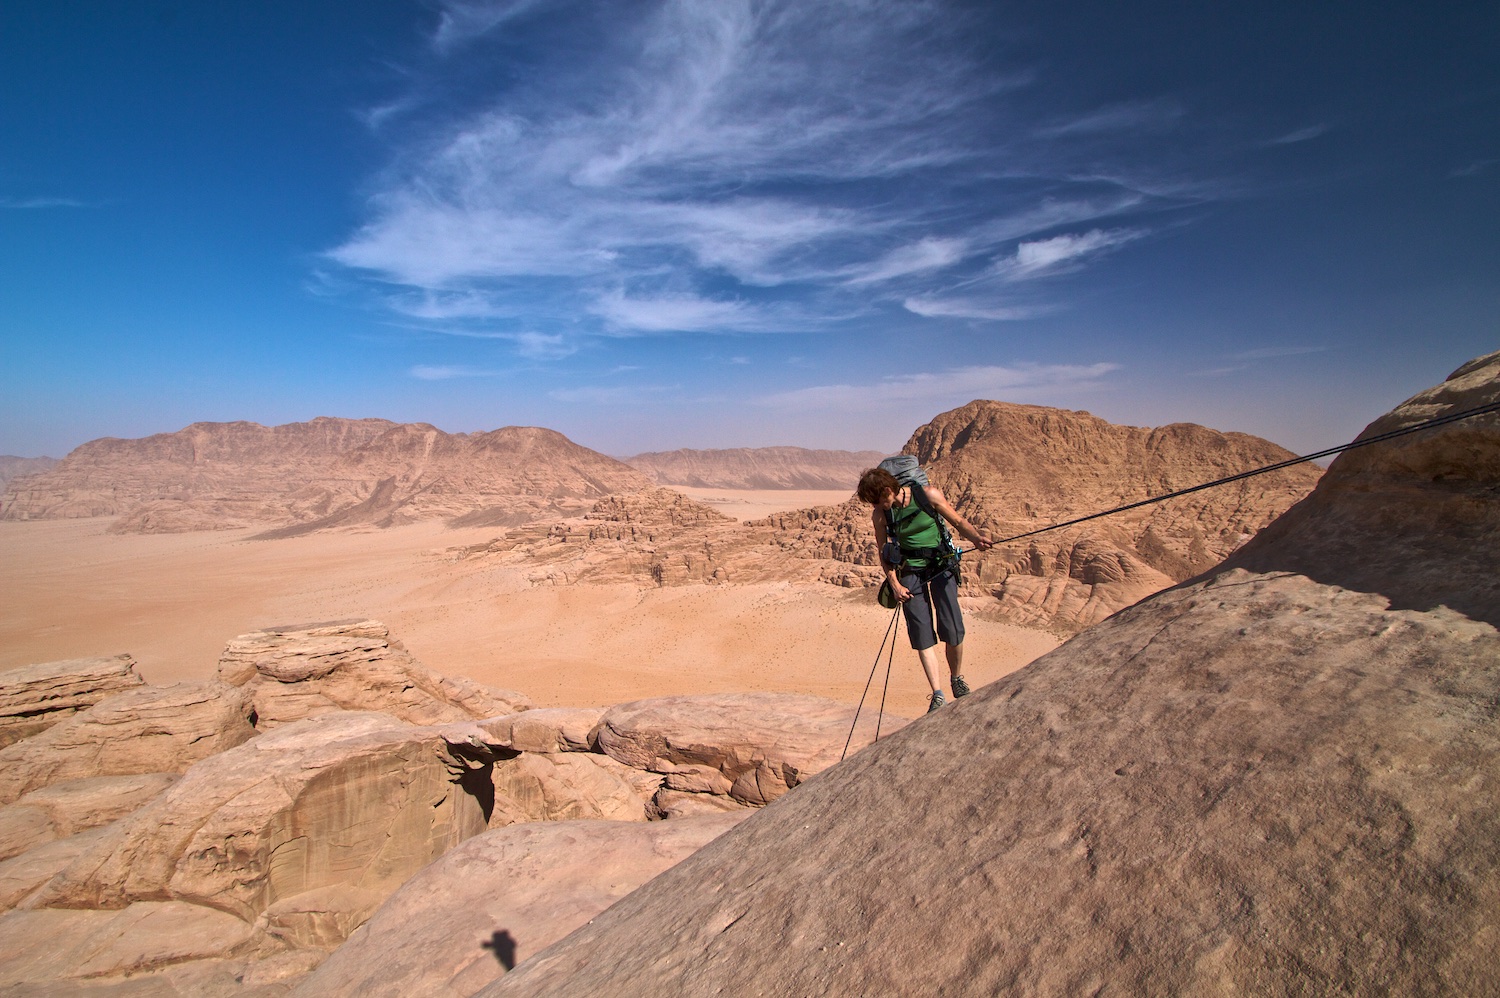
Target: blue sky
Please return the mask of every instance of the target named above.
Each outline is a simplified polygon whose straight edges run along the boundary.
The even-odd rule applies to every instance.
[[[1403,4],[929,3],[913,0],[607,2],[440,0],[210,4],[111,0],[20,0],[0,10],[0,454],[59,456],[94,436],[141,436],[204,420],[297,421],[324,414],[427,421],[452,432],[544,424],[605,453],[775,444],[892,450],[930,416],[978,397],[1063,406],[1142,426],[1182,420],[1261,434],[1300,451],[1333,445],[1470,357],[1500,346],[1500,9],[1495,3]]]

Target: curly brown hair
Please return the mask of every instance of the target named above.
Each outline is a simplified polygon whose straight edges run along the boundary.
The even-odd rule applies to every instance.
[[[879,467],[866,470],[861,476],[857,489],[858,499],[873,506],[882,499],[887,491],[894,494],[900,491],[900,485],[889,471]]]

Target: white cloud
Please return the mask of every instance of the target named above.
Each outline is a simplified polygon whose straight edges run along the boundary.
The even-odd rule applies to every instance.
[[[1055,311],[1055,307],[1043,305],[1013,305],[987,301],[975,298],[923,296],[906,298],[903,304],[904,308],[912,313],[926,317],[960,318],[1003,321],[1016,321],[1034,318]]]
[[[913,312],[1011,318],[1015,310],[961,289],[1001,248],[1031,235],[1182,201],[1181,187],[1125,178],[1096,143],[1051,142],[1064,134],[1126,141],[1134,128],[1173,121],[1182,111],[1170,101],[1124,103],[1058,123],[1033,75],[1004,66],[1004,41],[977,47],[975,25],[989,15],[927,0],[646,0],[631,6],[547,3],[532,0],[436,0],[441,19],[431,41],[441,57],[412,71],[411,95],[398,95],[367,115],[392,146],[390,165],[374,184],[363,222],[326,256],[379,286],[397,311],[434,322],[504,316],[535,324],[537,308],[554,318],[592,314],[610,331],[743,332],[785,328],[820,329],[850,315],[892,308],[902,297],[873,298],[860,289],[895,283]],[[1048,273],[1106,247],[1086,242],[1122,232],[1094,232],[1020,245],[1011,279]],[[476,96],[474,69],[502,43],[526,72]],[[1062,254],[1047,264],[1026,255]]]
[[[962,260],[967,253],[968,245],[964,239],[927,237],[917,242],[896,248],[881,258],[865,266],[853,268],[847,283],[858,285],[944,269]]]
[[[416,365],[408,372],[417,379],[431,381],[448,380],[460,378],[483,377],[495,376],[496,372],[458,365]]]
[[[1121,246],[1142,236],[1141,232],[1133,230],[1095,230],[1079,234],[1065,234],[1041,240],[1020,243],[1014,255],[996,263],[997,272],[1012,281],[1052,275],[1073,269],[1081,260]]]
[[[877,383],[864,385],[823,385],[768,395],[759,400],[759,404],[774,408],[800,410],[840,409],[880,410],[894,403],[920,403],[924,405],[948,405],[977,398],[997,398],[1022,392],[1092,385],[1120,367],[1115,363],[1098,363],[1089,365],[1053,365],[975,366],[953,369],[943,372],[891,376]]]
[[[602,406],[629,406],[662,401],[664,396],[679,391],[681,386],[650,385],[610,387],[587,386],[549,391],[548,397],[558,401],[575,404]]]
[[[521,356],[533,359],[546,360],[562,359],[577,352],[577,347],[560,334],[546,334],[538,332],[524,332],[510,336],[517,344],[518,352]]]
[[[541,0],[444,0],[437,28],[433,35],[432,44],[439,52],[446,52],[457,46],[488,33],[508,21],[515,19],[538,5]]]
[[[85,202],[69,198],[47,197],[17,198],[9,197],[0,197],[0,209],[40,209],[64,207],[75,208],[88,206]]]
[[[1267,141],[1266,145],[1285,145],[1296,144],[1314,139],[1326,133],[1330,128],[1325,124],[1314,124],[1285,134]]]
[[[1173,125],[1184,115],[1181,106],[1171,100],[1159,100],[1122,103],[1101,108],[1039,129],[1039,134],[1046,137],[1087,136],[1113,132],[1163,129]]]
[[[688,293],[672,293],[635,297],[619,292],[611,292],[598,298],[590,310],[604,319],[613,330],[624,333],[703,332],[726,331],[751,332],[785,332],[786,325],[773,316],[740,301],[711,299]]]

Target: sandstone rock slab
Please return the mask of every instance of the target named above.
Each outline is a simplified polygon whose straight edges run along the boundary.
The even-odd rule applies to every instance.
[[[37,664],[0,672],[0,748],[39,732],[117,692],[144,685],[133,658],[126,655],[77,659]]]
[[[578,821],[508,826],[471,839],[412,878],[341,948],[299,985],[294,995],[307,997],[335,994],[399,998],[418,994],[435,998],[463,998],[591,918],[636,887],[698,849],[748,815],[744,810],[737,814],[637,824]]]
[[[243,690],[258,729],[265,730],[281,724],[339,710],[378,711],[418,725],[439,724],[512,713],[530,708],[530,701],[521,694],[487,687],[468,679],[444,676],[427,669],[391,638],[387,627],[376,620],[344,621],[270,628],[231,639],[219,661],[220,680]]]
[[[19,906],[28,897],[64,871],[77,858],[100,841],[106,833],[106,828],[100,827],[61,839],[48,840],[0,863],[0,912]]]
[[[486,826],[482,804],[452,781],[445,743],[436,729],[415,727],[377,713],[341,712],[283,726],[195,765],[173,786],[141,810],[110,827],[110,836],[76,860],[36,901],[44,905],[93,908],[116,907],[138,900],[174,899],[219,908],[249,922],[280,901],[320,888],[343,885],[386,894],[416,870]]]
[[[140,774],[118,777],[95,777],[55,784],[25,795],[13,804],[0,807],[0,859],[5,859],[52,839],[65,838],[87,829],[107,824],[134,811],[171,785],[177,778],[175,774]]]
[[[218,682],[185,682],[163,687],[145,686],[115,694],[38,734],[0,750],[0,803],[10,803],[27,793],[56,783],[93,777],[182,772],[196,762],[241,743],[256,734],[246,719],[239,691]]]
[[[852,728],[856,710],[846,704],[820,697],[781,693],[749,693],[662,697],[612,706],[599,722],[594,738],[601,751],[630,767],[665,774],[667,787],[681,791],[720,794],[744,803],[760,805],[774,800],[796,785],[838,761]],[[876,719],[872,711],[862,713],[849,750],[853,752],[874,738]],[[908,721],[888,714],[881,725],[882,733],[894,732]]]
[[[85,911],[54,909],[10,912],[0,917],[0,987],[31,982],[77,981],[137,971],[209,957],[229,955],[249,945],[252,936],[251,925],[223,912],[175,901],[137,903],[118,911]]]

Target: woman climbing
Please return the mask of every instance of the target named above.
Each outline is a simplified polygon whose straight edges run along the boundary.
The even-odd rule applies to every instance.
[[[911,644],[916,651],[932,692],[928,709],[929,713],[946,702],[939,676],[936,644],[940,639],[944,644],[953,697],[964,697],[971,691],[962,675],[964,627],[957,597],[958,579],[958,557],[938,516],[943,518],[979,550],[987,550],[994,544],[951,507],[941,490],[931,485],[903,484],[884,466],[863,472],[856,492],[860,500],[872,506],[872,523],[887,582],[902,607]]]

